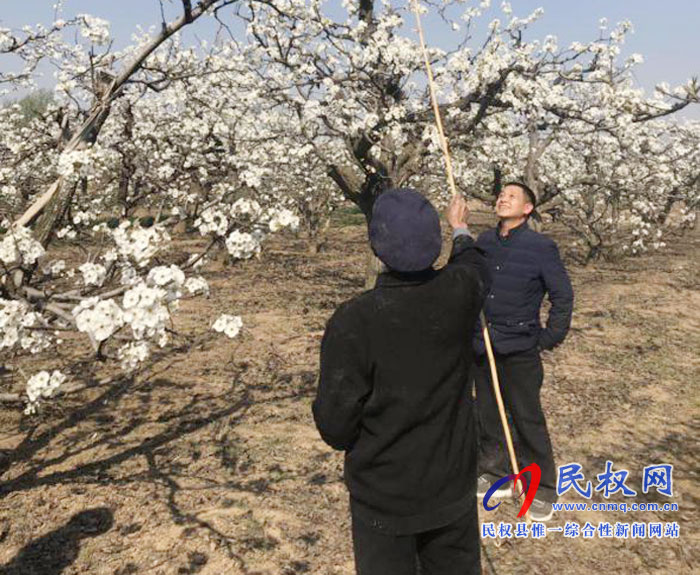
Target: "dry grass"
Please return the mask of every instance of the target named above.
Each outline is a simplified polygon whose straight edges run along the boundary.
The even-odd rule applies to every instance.
[[[0,536],[0,573],[131,574],[352,574],[353,568],[346,492],[341,478],[342,455],[331,451],[317,437],[310,411],[318,361],[318,345],[325,322],[337,305],[362,289],[366,246],[363,226],[332,227],[326,251],[310,257],[302,240],[278,237],[268,245],[262,260],[207,271],[212,289],[211,299],[189,301],[176,318],[176,327],[185,332],[225,312],[242,314],[247,328],[239,341],[216,340],[216,344],[161,363],[149,377],[91,391],[49,407],[38,418],[28,419],[12,408],[1,411],[2,431],[0,442]],[[545,358],[544,400],[558,463],[579,461],[590,480],[603,471],[606,458],[631,471],[631,484],[640,494],[634,501],[662,501],[663,496],[641,496],[641,468],[653,462],[674,463],[674,500],[681,509],[674,513],[561,513],[555,521],[679,521],[682,536],[676,540],[567,539],[552,533],[543,540],[517,540],[497,547],[485,543],[484,573],[589,573],[604,570],[620,573],[690,573],[697,564],[697,524],[698,350],[700,346],[700,297],[696,267],[697,235],[679,239],[666,253],[615,264],[598,264],[584,268],[568,264],[577,295],[574,322],[568,342]],[[107,508],[113,523],[108,530],[68,524],[75,513],[94,508]],[[506,503],[487,521],[515,521],[515,507]],[[19,387],[20,381],[4,380],[5,390]],[[565,230],[554,233],[564,246]],[[563,501],[581,501],[567,493]]]

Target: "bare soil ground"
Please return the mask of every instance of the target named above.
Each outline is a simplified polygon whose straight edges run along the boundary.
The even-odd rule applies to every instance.
[[[315,430],[310,409],[316,382],[319,344],[325,322],[338,304],[362,290],[366,249],[364,226],[333,226],[324,252],[307,256],[304,240],[279,236],[269,243],[261,260],[207,270],[212,297],[186,302],[175,318],[175,327],[183,333],[205,325],[223,312],[243,315],[246,328],[238,340],[224,339],[159,362],[146,376],[90,390],[48,405],[39,416],[27,417],[16,406],[0,408],[0,574],[290,574],[347,575],[354,574],[347,495],[342,479],[342,455],[323,445]],[[576,296],[573,326],[565,345],[545,355],[544,402],[558,464],[577,461],[592,482],[608,460],[630,471],[630,484],[639,494],[627,502],[668,501],[657,493],[641,494],[642,468],[653,463],[673,463],[675,512],[560,512],[553,522],[678,521],[679,539],[570,539],[551,532],[543,539],[511,540],[497,548],[491,539],[483,544],[483,573],[698,573],[698,472],[700,309],[697,232],[676,240],[662,253],[622,262],[576,266],[568,256],[566,232],[552,231],[566,257]],[[507,501],[494,513],[482,512],[482,520],[515,522],[516,507]],[[20,377],[4,377],[0,391],[21,390]],[[101,374],[101,367],[86,362],[86,378]],[[51,353],[36,359],[34,368],[51,365]],[[477,213],[476,230],[483,229],[490,216]],[[582,499],[568,492],[561,500],[581,503]],[[87,348],[76,342],[76,353],[87,354]]]

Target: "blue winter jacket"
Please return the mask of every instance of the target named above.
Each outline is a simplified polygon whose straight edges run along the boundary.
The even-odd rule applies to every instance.
[[[493,347],[497,353],[505,354],[530,349],[537,346],[541,349],[552,349],[563,341],[570,327],[573,305],[573,290],[555,242],[546,236],[531,229],[526,221],[503,237],[499,235],[498,228],[492,228],[479,235],[477,244],[486,254],[491,275],[491,287],[485,301],[484,310]],[[540,325],[540,307],[546,292],[552,304],[545,328]],[[482,332],[480,328],[475,331],[474,347],[476,354],[484,354],[485,348]]]

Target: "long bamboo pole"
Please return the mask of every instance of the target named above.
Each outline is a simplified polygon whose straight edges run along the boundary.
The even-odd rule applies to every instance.
[[[411,0],[412,6],[416,21],[419,39],[424,59],[436,125],[445,160],[448,183],[453,197],[458,195],[454,179],[451,158],[447,139],[445,135],[436,93],[433,74],[428,55],[420,18],[418,0]],[[488,326],[483,309],[480,315],[493,388],[505,437],[511,465],[514,474],[519,476],[519,468],[506,415],[500,387],[494,354],[488,330]],[[529,511],[525,515],[526,521],[530,522]],[[519,482],[524,490],[524,482],[520,477]]]

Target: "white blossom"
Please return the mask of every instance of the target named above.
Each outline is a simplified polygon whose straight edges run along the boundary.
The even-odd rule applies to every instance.
[[[132,260],[136,263],[138,267],[145,267],[153,256],[157,253],[164,243],[171,238],[165,229],[155,225],[149,228],[144,228],[131,225],[128,221],[123,223],[112,232],[112,236],[117,246],[118,251],[121,257]]]
[[[66,264],[65,260],[55,260],[51,262],[47,265],[45,269],[45,273],[55,276],[58,275],[66,269]]]
[[[170,319],[170,314],[166,305],[168,293],[165,289],[157,287],[150,287],[141,281],[123,295],[124,320],[131,328],[135,339],[156,338],[161,348],[167,341],[166,325]]]
[[[40,314],[31,310],[28,304],[22,301],[4,299],[0,298],[0,348],[15,349],[21,349],[35,354],[48,348],[52,342],[51,333],[45,329],[46,323]]]
[[[425,88],[422,54],[406,12],[387,0],[377,3],[373,26],[357,21],[357,1],[346,0],[340,15],[319,0],[281,0],[256,7],[255,28],[235,42],[221,40],[194,50],[176,34],[148,57],[148,70],[137,70],[110,105],[91,145],[76,149],[60,144],[85,121],[86,106],[101,99],[112,78],[153,39],[149,32],[136,35],[133,47],[113,50],[107,21],[87,15],[55,22],[52,27],[0,28],[0,52],[18,45],[17,66],[0,69],[0,97],[17,88],[27,93],[36,87],[42,60],[50,60],[55,69],[55,88],[45,113],[29,117],[18,103],[0,107],[0,203],[3,212],[0,241],[0,280],[6,288],[21,275],[7,272],[19,266],[31,298],[0,300],[0,350],[9,357],[33,354],[60,343],[57,330],[76,329],[90,335],[93,346],[106,341],[104,357],[117,357],[127,372],[143,362],[155,345],[165,345],[178,320],[173,314],[182,295],[209,294],[206,279],[186,275],[202,268],[222,245],[234,259],[257,256],[268,233],[303,227],[310,241],[317,241],[330,222],[329,215],[346,200],[336,177],[340,173],[353,190],[369,189],[383,172],[422,191],[439,205],[447,201],[442,151]],[[508,180],[531,176],[544,214],[554,209],[559,223],[571,230],[576,251],[589,249],[591,255],[633,255],[664,247],[668,232],[694,224],[698,207],[697,168],[700,163],[700,123],[675,121],[674,109],[697,99],[697,83],[661,84],[648,95],[633,76],[641,55],[622,56],[629,23],[590,29],[589,39],[561,47],[554,36],[537,37],[536,30],[527,30],[540,11],[519,18],[505,1],[501,18],[489,25],[489,1],[444,0],[444,31],[460,10],[464,42],[450,50],[428,47],[448,131],[457,184],[489,202],[495,168]],[[11,222],[58,179],[71,201],[54,236],[66,261],[44,263],[44,249],[28,228],[13,228]],[[214,328],[235,337],[242,323],[237,316],[221,316]],[[76,305],[72,319],[62,311],[68,302],[86,293],[93,296]],[[88,254],[89,263],[73,268],[78,247]],[[185,237],[170,243],[169,226]],[[192,224],[205,242],[187,236]],[[15,298],[15,290],[5,289],[2,296]],[[164,89],[144,90],[144,82]],[[388,83],[401,88],[388,95]]]
[[[66,380],[66,376],[56,369],[50,373],[46,371],[41,371],[32,376],[26,383],[26,394],[28,399],[28,403],[25,409],[25,414],[30,414],[35,413],[40,399],[52,397],[59,388]]]
[[[103,265],[87,262],[78,267],[83,277],[83,281],[86,286],[101,286],[104,282],[107,270]]]
[[[252,234],[245,232],[241,232],[238,230],[234,230],[225,240],[226,249],[232,256],[238,259],[247,259],[260,252],[260,243]]]
[[[75,318],[77,329],[81,332],[87,333],[97,342],[105,341],[108,338],[124,324],[124,313],[114,300],[110,299],[106,300],[100,300],[96,297],[92,297],[84,300],[73,309],[72,313]]]
[[[17,228],[11,228],[4,236],[0,244],[0,261],[7,265],[18,263],[31,265],[35,263],[37,259],[44,255],[45,251],[41,243],[34,239],[30,230],[24,226]]]
[[[289,210],[285,209],[279,209],[274,212],[269,222],[269,228],[271,232],[276,232],[285,227],[288,227],[295,230],[299,224],[299,217]]]
[[[128,372],[133,370],[138,367],[138,365],[147,359],[150,353],[149,344],[145,341],[136,341],[134,342],[130,342],[120,347],[118,351],[118,357],[121,363],[122,369]]]
[[[224,333],[228,338],[235,338],[238,334],[243,325],[242,318],[239,316],[234,316],[227,314],[222,314],[217,319],[211,328],[218,332]]]
[[[90,160],[90,151],[86,149],[81,150],[71,150],[63,152],[59,157],[57,170],[59,174],[65,178],[69,178],[80,172],[83,167],[89,164]]]
[[[81,32],[82,36],[88,39],[93,43],[99,45],[103,45],[108,43],[110,39],[110,29],[109,22],[103,19],[87,14],[78,15],[82,20]]]
[[[219,236],[224,236],[229,226],[229,219],[223,211],[217,208],[212,207],[203,211],[200,216],[195,222],[195,226],[199,229],[201,235],[213,234]]]
[[[202,276],[197,276],[188,278],[185,282],[185,287],[190,294],[196,294],[201,293],[209,296],[209,287],[208,283]]]
[[[233,217],[239,217],[243,215],[246,215],[253,218],[257,218],[261,215],[262,211],[260,204],[255,200],[247,198],[240,198],[234,202],[231,206],[230,212]]]
[[[173,284],[178,287],[183,285],[185,281],[185,275],[180,268],[174,265],[168,266],[159,266],[152,268],[149,271],[147,278],[147,282],[152,285],[162,287],[169,284]]]

